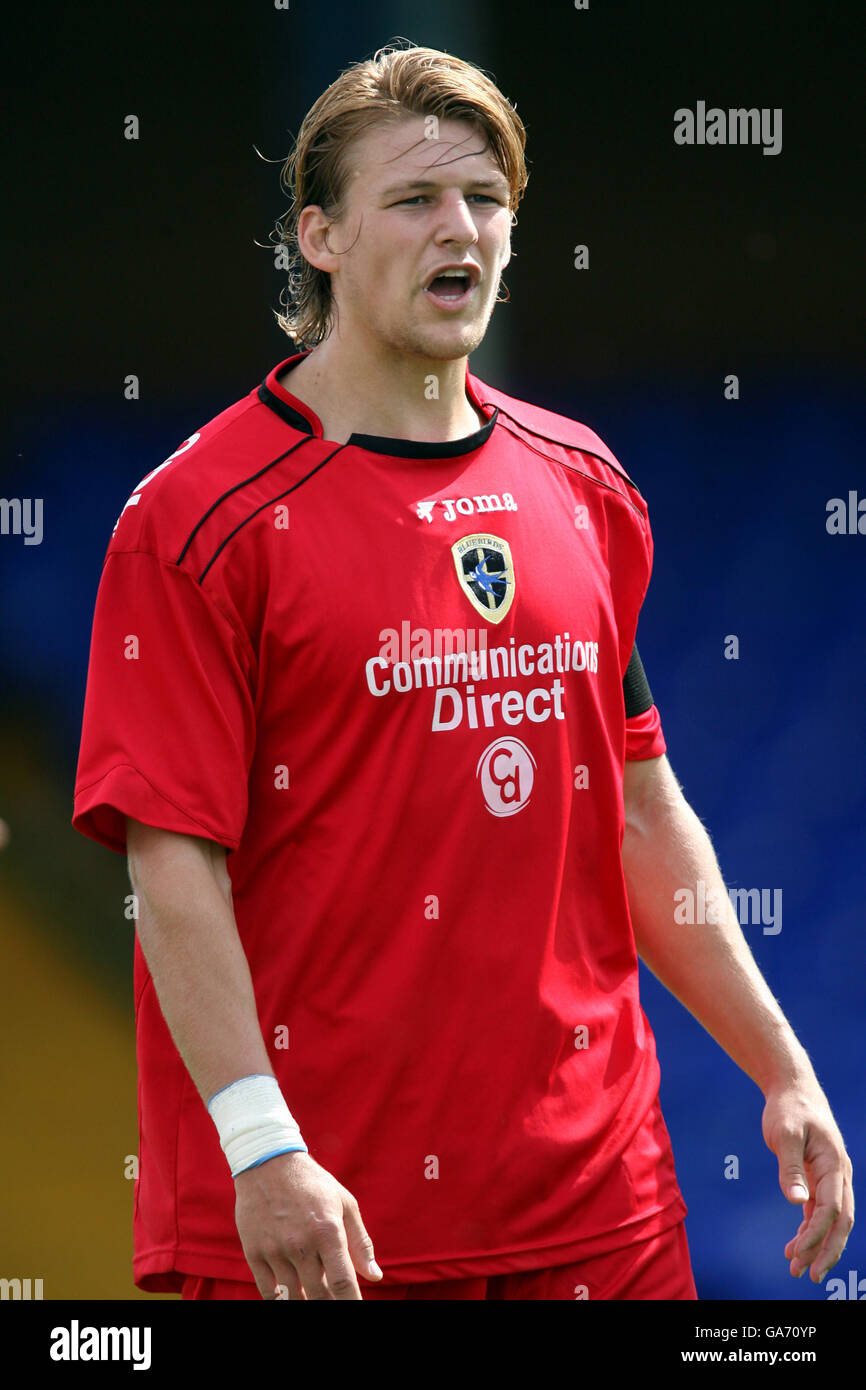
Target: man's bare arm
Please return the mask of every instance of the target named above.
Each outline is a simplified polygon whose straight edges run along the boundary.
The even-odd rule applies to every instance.
[[[273,1075],[258,1018],[250,971],[236,925],[225,849],[211,841],[162,830],[127,819],[127,848],[131,882],[138,901],[138,936],[166,1023],[203,1101],[234,1081],[255,1074]],[[289,1299],[361,1299],[353,1267],[372,1280],[382,1276],[374,1262],[373,1243],[363,1225],[355,1197],[305,1152],[281,1154],[236,1175],[236,1219],[244,1252],[263,1298],[274,1299],[278,1287],[286,1289]]]
[[[764,1093],[763,1136],[779,1162],[779,1182],[788,1200],[804,1204],[804,1220],[784,1251],[795,1277],[811,1266],[811,1280],[819,1282],[840,1257],[853,1223],[852,1166],[842,1138],[810,1062],[756,964],[729,899],[709,836],[683,795],[666,757],[625,764],[624,789],[626,824],[622,855],[637,949],[644,962]],[[686,887],[695,893],[699,879],[723,910],[721,923],[683,924],[675,921],[675,893]]]
[[[249,967],[236,929],[225,849],[212,841],[164,831],[129,819],[127,845],[130,879],[138,900],[138,936],[165,1017],[179,1051],[205,1104],[215,1092],[241,1077],[257,1073],[273,1075],[258,1019]]]

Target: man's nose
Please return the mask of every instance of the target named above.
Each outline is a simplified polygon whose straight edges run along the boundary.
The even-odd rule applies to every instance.
[[[440,225],[437,235],[437,240],[453,240],[466,244],[470,244],[478,239],[478,230],[472,215],[472,211],[462,194],[457,193],[442,199]]]

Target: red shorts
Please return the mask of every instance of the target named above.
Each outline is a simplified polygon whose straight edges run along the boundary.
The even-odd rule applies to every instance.
[[[550,1268],[453,1280],[399,1284],[384,1282],[372,1283],[358,1276],[363,1301],[416,1299],[449,1300],[694,1300],[698,1299],[691,1268],[684,1221],[660,1235],[590,1259]],[[261,1300],[261,1296],[254,1282],[229,1281],[186,1275],[181,1298],[199,1300]]]

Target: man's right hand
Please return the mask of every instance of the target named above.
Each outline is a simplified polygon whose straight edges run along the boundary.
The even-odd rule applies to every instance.
[[[280,1299],[363,1299],[355,1271],[376,1282],[383,1276],[375,1263],[373,1243],[362,1222],[358,1203],[352,1194],[305,1152],[299,1151],[277,1156],[236,1176],[236,1222],[244,1253],[263,1299],[270,1301]]]

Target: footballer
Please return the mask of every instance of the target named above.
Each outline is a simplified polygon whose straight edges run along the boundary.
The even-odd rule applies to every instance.
[[[308,111],[285,171],[293,202],[280,230],[292,262],[283,324],[293,350],[241,399],[195,431],[128,497],[106,552],[95,611],[72,824],[127,858],[138,905],[134,963],[141,1150],[134,1208],[134,1279],[139,1288],[197,1299],[696,1299],[681,1194],[661,1106],[655,1041],[639,1000],[639,956],[764,1093],[763,1136],[778,1160],[781,1189],[803,1218],[784,1251],[792,1274],[819,1280],[839,1258],[854,1219],[850,1160],[812,1066],[756,966],[733,911],[685,936],[674,918],[674,892],[700,879],[727,899],[711,842],[678,785],[634,638],[653,563],[647,504],[619,460],[590,428],[481,382],[468,367],[499,298],[517,208],[526,186],[525,131],[515,109],[480,68],[431,48],[391,46],[344,71]]]

